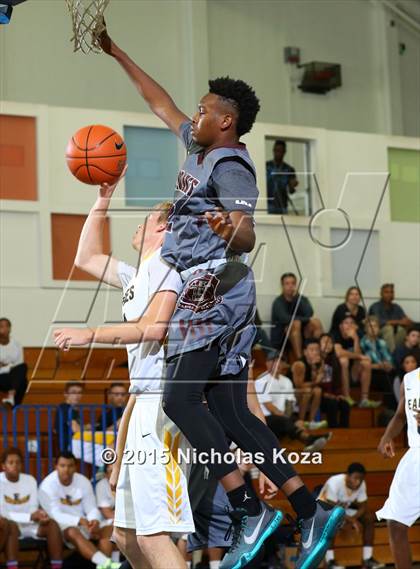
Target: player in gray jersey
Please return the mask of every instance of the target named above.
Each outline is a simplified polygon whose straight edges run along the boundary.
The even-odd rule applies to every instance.
[[[178,176],[174,202],[161,255],[180,272],[183,285],[169,329],[167,369],[163,408],[201,455],[210,456],[215,452],[223,459],[208,464],[211,474],[221,482],[232,506],[233,542],[221,565],[221,569],[238,569],[254,558],[265,541],[280,524],[283,515],[249,494],[237,465],[223,458],[230,456],[226,435],[244,451],[254,454],[262,453],[264,460],[260,468],[288,497],[300,520],[302,549],[296,565],[297,569],[310,569],[318,566],[344,515],[344,509],[316,502],[290,464],[273,460],[273,449],[279,448],[274,434],[249,411],[247,404],[247,369],[254,335],[255,287],[252,271],[242,260],[242,255],[252,251],[255,241],[253,215],[258,195],[254,166],[240,137],[251,130],[259,108],[259,102],[253,90],[244,82],[227,77],[209,81],[210,92],[203,97],[192,120],[179,110],[168,93],[128,57],[110,38],[106,30],[100,35],[101,47],[121,65],[151,109],[186,144],[187,158]],[[203,394],[209,407],[203,406]]]

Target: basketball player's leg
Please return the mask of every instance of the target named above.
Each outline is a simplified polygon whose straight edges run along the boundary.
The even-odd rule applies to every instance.
[[[395,564],[395,569],[412,569],[412,564],[411,551],[408,536],[408,526],[400,522],[393,520],[388,520],[388,525],[391,549]]]
[[[289,335],[289,339],[296,359],[300,359],[302,356],[302,324],[300,320],[295,320],[290,324]]]
[[[97,565],[105,563],[109,558],[99,551],[91,541],[85,537],[77,527],[69,527],[64,530],[63,535],[65,541],[69,543],[79,552],[81,556],[88,560],[90,560]]]
[[[324,555],[344,516],[344,510],[340,507],[333,507],[320,501],[316,502],[312,495],[286,459],[273,460],[275,453],[280,451],[277,439],[267,426],[250,412],[247,405],[247,368],[236,376],[224,376],[218,384],[212,385],[207,394],[208,403],[211,410],[216,415],[230,437],[242,449],[253,454],[261,453],[265,459],[258,465],[262,472],[284,492],[300,520],[302,549],[295,567],[300,568],[317,567]]]
[[[18,560],[19,552],[19,534],[20,534],[18,526],[15,522],[8,521],[8,533],[4,551],[6,559],[9,562]]]
[[[63,559],[63,543],[61,531],[58,524],[54,520],[50,519],[48,523],[40,525],[38,529],[37,535],[42,538],[46,538],[48,551],[51,560],[59,561]]]
[[[137,536],[137,542],[142,553],[147,561],[149,566],[154,569],[170,568],[173,569],[186,569],[186,562],[181,553],[171,538],[169,534],[165,532],[161,532],[161,533],[150,535]]]
[[[108,557],[111,557],[113,549],[113,546],[111,541],[112,531],[112,526],[106,526],[99,529],[98,535],[99,539],[98,540],[98,549]]]
[[[113,538],[118,548],[128,560],[133,569],[151,569],[151,566],[148,562],[139,546],[137,539],[136,532],[134,529],[130,529],[118,527],[114,527],[113,534]]]

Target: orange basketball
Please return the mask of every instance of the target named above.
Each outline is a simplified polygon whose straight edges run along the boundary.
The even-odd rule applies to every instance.
[[[126,163],[126,148],[124,140],[119,134],[109,127],[101,125],[91,125],[82,128],[75,133],[69,141],[66,150],[66,156],[67,164],[70,170],[75,177],[82,182],[91,185],[99,185],[103,183],[113,184],[121,174]]]

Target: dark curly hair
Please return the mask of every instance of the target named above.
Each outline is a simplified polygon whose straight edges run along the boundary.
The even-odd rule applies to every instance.
[[[260,108],[259,100],[251,87],[242,80],[236,80],[226,76],[209,81],[209,92],[217,95],[231,104],[238,111],[238,119],[236,127],[237,133],[239,137],[250,131],[255,121],[256,116]]]

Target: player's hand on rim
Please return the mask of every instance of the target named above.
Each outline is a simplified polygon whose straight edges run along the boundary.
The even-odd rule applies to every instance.
[[[128,167],[128,164],[126,164],[118,179],[112,184],[109,184],[105,182],[101,184],[100,188],[99,189],[99,195],[101,198],[105,198],[110,199],[112,196],[116,188],[121,180],[125,175]]]
[[[53,337],[55,345],[60,349],[64,351],[68,351],[71,346],[81,346],[92,343],[94,336],[93,331],[89,328],[62,328],[60,329],[54,330]]]
[[[106,23],[104,18],[102,18],[102,22],[105,27],[105,29],[99,34],[98,39],[101,47],[103,51],[109,55],[114,56],[113,49],[115,45],[109,35],[106,27]]]

